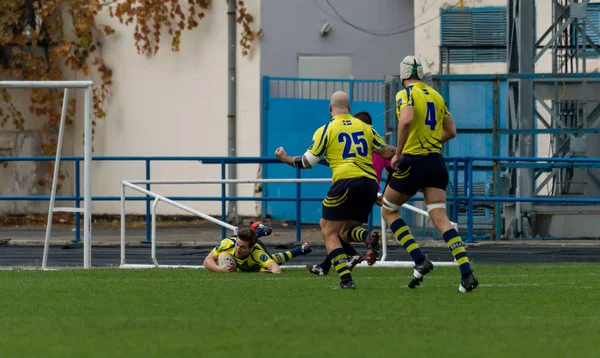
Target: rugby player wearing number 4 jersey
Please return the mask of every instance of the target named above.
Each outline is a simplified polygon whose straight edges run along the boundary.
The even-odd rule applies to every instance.
[[[441,153],[443,143],[455,137],[456,129],[453,120],[442,96],[423,82],[423,71],[421,60],[414,56],[406,56],[400,66],[400,78],[405,89],[397,93],[396,100],[396,109],[398,120],[398,143],[396,153],[392,160],[393,173],[388,186],[385,191],[382,207],[382,215],[393,233],[411,256],[415,263],[413,276],[408,286],[414,288],[420,285],[424,276],[433,270],[433,264],[422,252],[412,236],[408,227],[399,214],[400,207],[414,196],[419,189],[423,192],[429,216],[437,230],[443,234],[443,238],[458,263],[462,277],[459,292],[470,292],[478,286],[478,282],[471,269],[464,243],[448,219],[446,212],[446,188],[448,184],[448,172]]]
[[[340,242],[340,238],[348,242],[350,237],[367,245],[367,260],[370,264],[374,263],[379,253],[380,235],[376,230],[369,233],[360,226],[366,222],[376,200],[379,187],[372,159],[372,152],[390,160],[394,154],[394,148],[386,145],[377,132],[369,125],[350,115],[349,95],[339,90],[332,95],[329,108],[332,118],[329,123],[319,128],[314,134],[312,143],[304,155],[295,157],[288,156],[282,146],[275,151],[276,158],[296,168],[312,168],[324,155],[332,170],[332,185],[323,203],[320,225],[330,261],[340,276],[341,282],[339,287],[343,289],[354,289],[355,285],[347,264],[348,259]]]

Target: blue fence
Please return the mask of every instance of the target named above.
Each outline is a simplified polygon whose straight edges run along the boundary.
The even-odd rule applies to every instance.
[[[465,184],[462,190],[453,190],[449,192],[448,201],[450,216],[453,221],[459,221],[459,205],[466,205],[466,228],[461,226],[461,234],[466,236],[468,242],[474,239],[474,225],[473,214],[476,203],[487,202],[497,203],[506,202],[535,202],[567,204],[600,204],[600,198],[581,198],[547,197],[519,198],[495,195],[477,195],[474,191],[474,173],[481,171],[489,171],[493,166],[500,169],[513,168],[539,168],[543,170],[551,170],[555,168],[600,168],[600,158],[546,158],[482,157],[447,157],[446,160],[450,173],[451,182],[457,183],[461,177]],[[226,184],[222,184],[221,196],[207,197],[168,197],[173,200],[190,201],[221,201],[222,218],[225,222],[226,201],[245,201],[286,202],[291,203],[297,224],[303,223],[301,214],[304,206],[309,204],[320,205],[323,196],[316,194],[313,190],[303,191],[304,186],[309,184],[286,184],[294,187],[292,196],[282,192],[261,197],[226,197]],[[289,176],[280,177],[300,177],[301,171],[280,163],[275,158],[255,157],[113,157],[92,157],[96,161],[141,161],[146,163],[146,179],[151,180],[151,161],[201,161],[205,164],[221,165],[221,178],[226,178],[226,165],[231,164],[267,164],[290,168],[296,172]],[[147,240],[150,241],[150,203],[154,198],[146,196],[127,196],[126,200],[146,201]],[[55,157],[0,157],[0,162],[41,161],[53,161]],[[74,196],[57,196],[56,200],[75,202],[77,208],[83,199],[80,192],[80,187],[76,184]],[[48,201],[50,196],[0,196],[0,200],[23,200]],[[93,201],[119,201],[121,196],[92,196]],[[77,169],[84,157],[62,157],[62,161],[75,161]],[[296,225],[297,241],[301,241],[301,225]],[[77,213],[76,241],[79,239],[79,213]],[[76,169],[76,183],[80,182],[80,171]],[[223,236],[227,235],[223,227]],[[415,201],[423,200],[416,197]],[[150,190],[150,185],[145,186]],[[377,215],[374,210],[373,215]]]
[[[372,115],[374,128],[382,134],[384,129],[384,80],[337,80],[285,78],[269,77],[263,77],[262,156],[270,157],[278,147],[283,146],[289,155],[300,155],[305,152],[311,142],[314,131],[331,120],[329,113],[329,98],[334,91],[342,90],[349,94],[352,113],[367,111]],[[275,220],[296,220],[295,203],[275,201],[264,201],[262,212],[268,214]],[[282,178],[294,176],[294,168],[266,163],[263,167],[263,178]],[[264,184],[262,194],[269,198],[292,195],[297,189],[286,184]],[[309,202],[302,206],[301,217],[303,223],[318,223],[320,219],[321,206],[320,202]],[[298,175],[302,178],[316,178],[331,177],[331,170],[326,166],[320,166],[309,171],[304,171]],[[299,189],[303,192],[309,192],[324,198],[330,185],[322,184],[302,184]],[[374,215],[374,223],[379,224],[379,208]]]

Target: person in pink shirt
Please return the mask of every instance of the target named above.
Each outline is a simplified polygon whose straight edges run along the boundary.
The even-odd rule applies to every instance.
[[[365,260],[364,256],[359,253],[353,248],[351,244],[340,239],[343,248],[348,257],[348,267],[350,271],[358,264]],[[382,175],[385,168],[386,169],[391,168],[391,161],[373,153],[372,156],[373,165],[376,172],[378,184],[380,184]],[[317,275],[323,276],[327,275],[332,265],[330,260],[326,257],[324,261],[320,264],[308,265],[306,267],[310,273]],[[372,119],[369,113],[364,111],[355,114],[352,116],[372,126]],[[383,196],[382,192],[379,192],[376,204],[382,206]]]
[[[373,152],[372,157],[373,165],[377,176],[378,184],[380,184],[383,170],[391,167],[391,161],[380,156],[374,153]],[[372,119],[369,113],[365,111],[355,113],[354,117],[359,119],[364,122],[372,126]],[[378,198],[376,204],[381,206],[383,198],[382,193],[378,193]]]

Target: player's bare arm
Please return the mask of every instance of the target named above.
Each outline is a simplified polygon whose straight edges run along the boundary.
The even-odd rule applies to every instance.
[[[454,122],[451,116],[445,116],[443,120],[443,128],[442,132],[441,143],[444,143],[453,138],[456,137],[456,127]]]
[[[401,109],[399,122],[398,127],[398,140],[395,154],[391,161],[393,169],[397,169],[396,164],[400,159],[403,150],[408,138],[410,131],[410,125],[413,119],[414,115],[414,108],[411,106],[406,106]]]
[[[232,265],[224,265],[222,266],[218,265],[217,260],[218,259],[216,255],[211,251],[207,256],[205,259],[203,264],[205,268],[213,272],[230,272],[235,271],[236,268]]]
[[[276,263],[273,261],[268,264],[266,268],[263,272],[267,273],[280,274],[282,271],[281,267]]]
[[[393,158],[393,157],[396,153],[396,147],[388,145],[387,145],[374,152],[376,154],[384,158],[389,160]]]
[[[279,146],[275,152],[275,156],[281,161],[291,166],[302,169],[310,169],[319,162],[319,158],[307,152],[300,156],[288,156],[284,148]]]

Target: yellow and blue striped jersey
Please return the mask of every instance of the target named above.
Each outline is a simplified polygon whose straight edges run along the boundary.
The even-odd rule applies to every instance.
[[[320,158],[324,156],[332,170],[332,182],[343,179],[367,177],[377,181],[377,177],[372,160],[372,152],[380,149],[386,145],[377,132],[371,126],[348,114],[343,114],[335,117],[327,124],[316,130],[313,136],[313,140],[307,152]]]
[[[236,237],[230,237],[222,240],[212,251],[213,254],[218,257],[220,253],[226,252],[231,255],[235,259],[237,267],[242,271],[249,272],[259,271],[267,267],[270,262],[274,262],[271,258],[258,243],[255,244],[250,253],[246,258],[242,259],[237,258],[234,254],[235,251]]]
[[[396,96],[396,110],[398,121],[400,117],[401,108],[408,106],[414,107],[414,114],[413,119],[410,125],[410,130],[408,138],[402,152],[403,154],[422,155],[441,152],[442,148],[441,137],[442,137],[443,121],[445,116],[450,116],[450,113],[442,96],[436,91],[424,83],[420,82],[406,88],[398,92]]]

